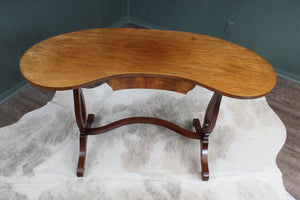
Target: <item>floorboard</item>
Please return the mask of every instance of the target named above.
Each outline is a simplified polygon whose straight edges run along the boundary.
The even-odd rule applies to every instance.
[[[276,161],[278,166],[281,171],[283,176],[283,180],[285,187],[289,193],[293,195],[296,199],[300,199],[300,137],[300,84],[281,77],[278,77],[277,83],[273,91],[266,96],[267,101],[272,108],[280,118],[284,124],[286,128],[287,132],[287,138],[285,143],[283,147],[279,153]]]

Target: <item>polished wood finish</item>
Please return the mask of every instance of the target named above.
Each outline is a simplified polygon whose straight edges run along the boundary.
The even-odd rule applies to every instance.
[[[215,93],[214,93],[207,107],[204,119],[203,126],[202,128],[199,119],[195,119],[193,120],[193,124],[197,133],[200,135],[200,144],[201,150],[200,148],[201,167],[202,171],[201,172],[202,180],[207,181],[209,180],[209,174],[208,157],[208,153],[209,137],[215,126],[219,111],[222,95]]]
[[[86,110],[85,101],[83,93],[81,89],[74,89],[73,91],[74,105],[75,114],[77,125],[80,131],[79,144],[79,156],[77,170],[77,176],[79,177],[83,177],[84,173],[86,156],[87,152],[87,141],[88,137],[87,133],[87,129],[92,127],[92,123],[94,122],[94,116],[93,114],[89,114],[87,119],[86,116]]]
[[[156,118],[148,117],[134,117],[122,119],[100,127],[91,128],[94,118],[94,114],[89,114],[86,120],[86,109],[83,91],[80,87],[79,89],[73,89],[74,105],[75,115],[78,128],[80,133],[79,148],[79,157],[77,171],[77,176],[81,178],[84,174],[85,164],[85,160],[87,152],[87,139],[88,135],[96,135],[104,133],[125,125],[134,124],[152,124],[162,126],[171,130],[186,137],[200,140],[201,150],[201,156],[200,163],[201,161],[202,170],[201,174],[202,180],[207,181],[209,178],[208,155],[208,138],[214,127],[216,122],[221,101],[222,95],[215,93],[212,97],[207,107],[207,108],[203,124],[204,124],[202,129],[199,119],[194,119],[193,124],[196,130],[195,132],[185,129],[170,122],[165,120]]]
[[[100,81],[106,81],[115,76],[126,77],[133,74],[142,77],[151,74],[161,76],[180,78],[188,82],[202,86],[223,95],[238,98],[254,98],[262,96],[271,91],[276,82],[276,75],[270,64],[257,54],[241,46],[213,37],[191,33],[172,31],[137,29],[95,29],[79,31],[56,36],[38,43],[29,49],[23,56],[20,62],[20,69],[25,78],[31,83],[39,87],[54,90],[76,89]]]
[[[82,89],[81,88],[79,89],[74,89],[73,92],[74,106],[76,121],[78,127],[81,128],[86,128],[86,110],[85,101]]]
[[[84,132],[80,132],[79,143],[79,156],[77,168],[77,176],[79,177],[83,177],[84,175],[86,155],[87,153],[87,144],[88,134],[87,136]],[[93,114],[89,114],[87,119],[87,123],[86,128],[91,128],[92,125],[94,121],[94,116]]]
[[[171,130],[186,137],[194,139],[200,139],[200,135],[195,132],[187,130],[168,121],[161,119],[149,117],[130,117],[132,118],[128,118],[122,119],[117,121],[101,127],[95,128],[90,128],[86,129],[86,134],[89,135],[95,135],[104,133],[112,130],[125,125],[134,124],[152,124],[162,126]]]
[[[203,132],[207,133],[211,133],[213,130],[215,126],[216,121],[218,116],[220,105],[222,97],[223,96],[217,93],[214,93],[209,103],[205,114],[203,126]]]
[[[179,78],[169,77],[165,77],[153,76],[149,75],[144,77],[138,76],[134,76],[115,78],[108,79],[106,82],[111,86],[113,90],[117,90],[133,88],[155,89],[167,90],[172,91],[179,92],[185,94],[196,86],[192,83],[186,80],[182,80]]]

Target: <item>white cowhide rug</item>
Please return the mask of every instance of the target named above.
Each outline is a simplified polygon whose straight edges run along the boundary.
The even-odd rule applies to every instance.
[[[276,156],[285,141],[286,133],[284,125],[266,102],[265,97],[254,100],[240,100],[224,97],[222,101],[219,117],[215,128],[210,138],[209,155],[210,178],[209,182],[203,182],[200,177],[200,145],[199,141],[183,137],[165,128],[154,125],[137,124],[124,126],[101,135],[89,136],[85,176],[79,179],[76,175],[78,155],[78,130],[76,126],[73,108],[73,97],[71,91],[57,92],[53,100],[43,107],[27,114],[17,123],[0,129],[0,199],[6,200],[15,199],[108,199],[200,199],[204,200],[249,199],[278,200],[293,199],[285,190],[282,181],[281,174],[275,162]],[[186,128],[193,130],[192,123],[193,117],[202,119],[212,92],[197,86],[186,95],[174,92],[155,90],[144,90],[140,89],[113,91],[108,85],[104,84],[96,88],[84,90],[88,111],[96,114],[95,126],[104,125],[122,118],[133,116],[150,116],[165,119]]]

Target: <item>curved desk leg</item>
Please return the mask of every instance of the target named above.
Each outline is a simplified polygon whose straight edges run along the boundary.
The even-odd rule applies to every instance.
[[[84,170],[86,154],[87,140],[88,134],[87,136],[86,130],[87,128],[91,128],[94,121],[94,116],[93,114],[89,114],[87,120],[86,117],[86,111],[85,102],[82,90],[80,89],[74,89],[73,92],[74,102],[75,114],[77,125],[80,131],[79,148],[79,157],[77,171],[77,176],[81,178],[84,174]]]
[[[201,151],[200,149],[201,163],[202,170],[201,174],[202,180],[207,181],[209,178],[208,156],[208,150],[209,138],[210,134],[214,128],[218,116],[220,104],[221,103],[222,95],[215,93],[214,94],[211,99],[206,110],[203,126],[202,128],[200,122],[198,119],[194,119],[193,122],[195,128],[197,133],[200,135],[200,141]]]

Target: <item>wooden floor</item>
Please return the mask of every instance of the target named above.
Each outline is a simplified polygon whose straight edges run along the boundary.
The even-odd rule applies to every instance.
[[[274,90],[266,96],[269,104],[277,114],[286,126],[287,132],[287,140],[277,157],[277,164],[283,175],[283,179],[285,187],[289,193],[293,195],[296,199],[300,199],[300,125],[300,84],[278,76],[278,81]],[[28,86],[11,99],[0,105],[0,127],[6,126],[17,122],[23,115],[44,105],[53,98],[55,92],[41,89],[28,85]],[[127,27],[142,28],[133,24],[128,24],[123,27]]]
[[[268,103],[284,123],[287,131],[287,138],[285,143],[283,147],[279,153],[277,157],[277,164],[283,175],[283,179],[285,187],[289,193],[293,195],[296,199],[300,200],[300,84],[286,79],[279,77],[276,86],[273,91],[266,96]]]

